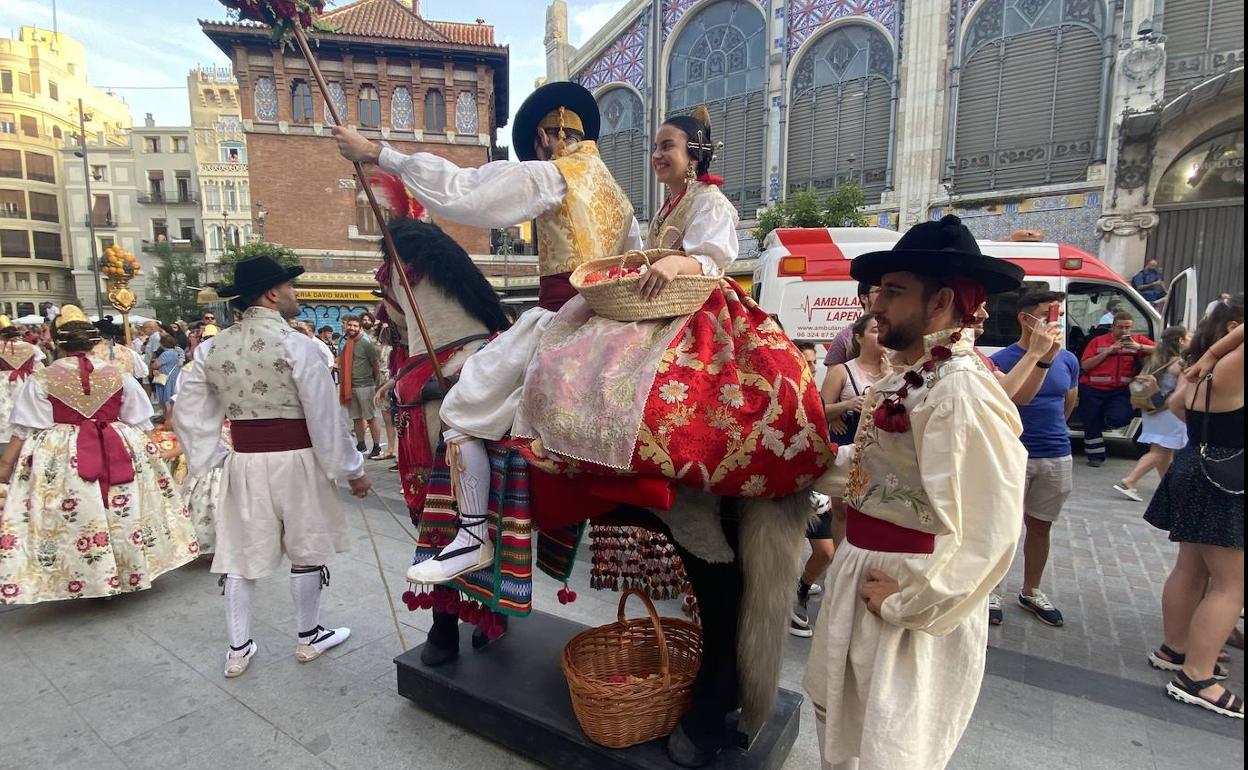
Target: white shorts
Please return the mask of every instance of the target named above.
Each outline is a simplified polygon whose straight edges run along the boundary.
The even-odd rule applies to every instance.
[[[1039,520],[1052,523],[1056,521],[1066,500],[1073,490],[1073,457],[1069,455],[1062,457],[1028,459],[1023,511],[1026,515]]]
[[[329,563],[334,555],[348,550],[349,538],[345,512],[337,488],[320,467],[312,448],[286,451],[253,453],[232,452],[225,461],[216,516],[216,548],[211,571],[254,579],[267,577],[280,567],[283,554],[295,565],[316,566]]]

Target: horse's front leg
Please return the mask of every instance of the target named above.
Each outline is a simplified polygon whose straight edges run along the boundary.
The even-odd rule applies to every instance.
[[[739,560],[717,564],[702,560],[671,539],[681,558],[699,604],[703,637],[702,664],[694,683],[691,706],[668,741],[668,753],[673,762],[684,767],[700,767],[711,762],[726,743],[725,717],[739,707],[739,681],[737,664],[738,623],[743,587],[743,577]],[[729,545],[735,550],[737,546],[736,516],[727,510],[732,503],[725,501],[722,522]]]

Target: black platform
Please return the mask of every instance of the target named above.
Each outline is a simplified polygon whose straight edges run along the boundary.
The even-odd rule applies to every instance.
[[[510,622],[506,636],[483,652],[471,650],[469,627],[461,627],[460,659],[433,669],[420,664],[420,647],[410,650],[395,658],[399,694],[445,719],[542,764],[562,770],[669,770],[676,767],[665,755],[665,739],[621,750],[607,749],[591,742],[582,732],[572,709],[566,681],[560,667],[560,655],[567,640],[587,627],[544,613],[534,611],[530,617]],[[801,694],[781,689],[775,712],[748,750],[726,749],[710,767],[719,770],[780,770],[797,737]]]

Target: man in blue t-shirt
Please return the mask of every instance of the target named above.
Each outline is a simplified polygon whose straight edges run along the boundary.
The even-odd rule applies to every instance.
[[[1024,507],[1024,577],[1018,603],[1048,625],[1061,626],[1064,621],[1062,615],[1040,589],[1040,582],[1048,559],[1051,528],[1073,488],[1073,461],[1067,421],[1076,406],[1080,368],[1079,360],[1069,350],[1060,350],[1050,364],[1036,364],[1047,371],[1039,391],[1029,403],[1018,407],[1023,427],[1021,440],[1028,452]],[[1066,295],[1060,292],[1038,291],[1025,294],[1018,299],[1017,310],[1021,331],[1019,341],[997,352],[990,358],[1002,371],[1009,372],[1026,355],[1023,341],[1029,338],[1034,327],[1046,325],[1051,304],[1061,306]],[[995,593],[990,596],[990,624],[1000,624],[1003,620],[1000,597]]]

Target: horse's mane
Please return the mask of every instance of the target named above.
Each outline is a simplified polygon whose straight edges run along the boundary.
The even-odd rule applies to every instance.
[[[400,258],[404,263],[410,276],[418,274],[453,297],[492,333],[507,330],[511,324],[494,289],[463,248],[437,225],[410,219],[399,219],[391,222],[390,231]]]

